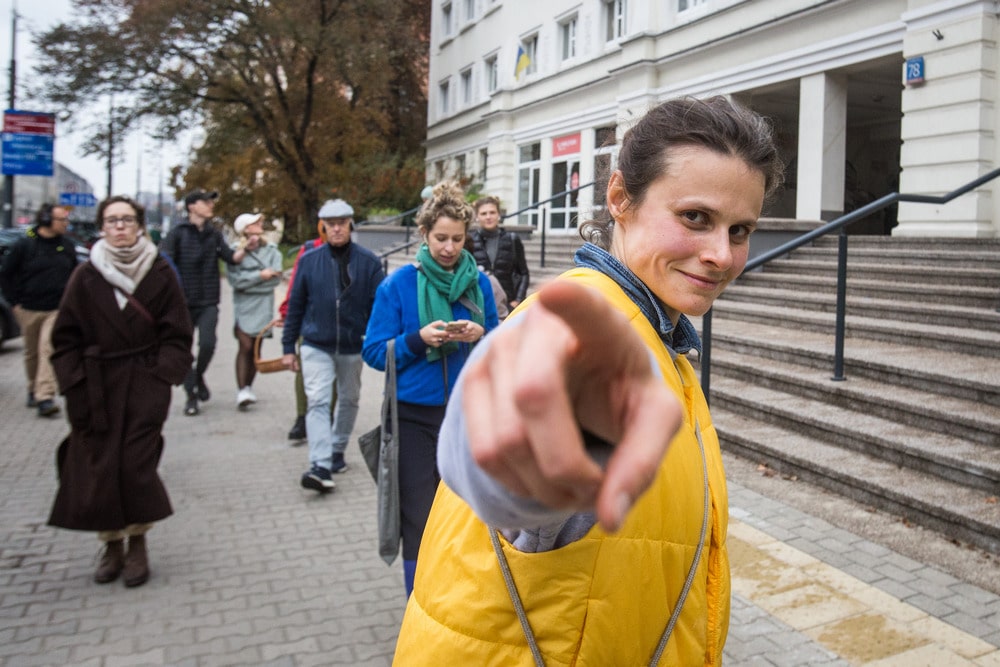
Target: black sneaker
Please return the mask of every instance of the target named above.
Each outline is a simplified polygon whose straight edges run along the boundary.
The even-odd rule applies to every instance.
[[[26,407],[31,408],[36,408],[38,404],[36,400],[33,392],[29,391],[26,404]]]
[[[49,417],[54,415],[59,412],[60,408],[52,399],[46,399],[37,402],[37,408],[38,416],[43,417]]]
[[[288,433],[288,440],[303,440],[307,438],[305,416],[303,415],[297,417],[292,428]]]
[[[184,410],[184,414],[187,416],[197,416],[200,412],[198,405],[198,400],[192,397],[187,399]]]
[[[197,381],[197,399],[203,402],[210,400],[211,394],[205,382],[203,377],[199,377]]]
[[[322,493],[328,493],[334,491],[336,484],[332,481],[330,471],[314,464],[309,471],[303,474],[301,480],[301,484],[303,488],[316,491]]]
[[[347,472],[348,466],[344,458],[344,453],[335,453],[332,455],[331,468],[331,472],[337,474]]]

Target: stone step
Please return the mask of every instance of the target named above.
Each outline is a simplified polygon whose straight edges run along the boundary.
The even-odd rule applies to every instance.
[[[848,244],[850,248],[882,248],[892,250],[898,249],[953,250],[974,252],[989,251],[1000,252],[1000,239],[967,238],[955,237],[909,237],[850,235]],[[839,242],[837,234],[820,237],[812,242],[813,247],[837,247]]]
[[[931,283],[889,283],[884,281],[849,278],[847,282],[847,298],[862,297],[919,301],[926,303],[937,303],[974,308],[994,309],[1000,302],[1000,286],[983,287],[942,285]],[[770,266],[764,271],[755,271],[742,276],[723,294],[726,299],[736,286],[772,286],[778,289],[792,289],[827,294],[835,294],[837,278],[835,274],[827,276],[816,276],[773,271]]]
[[[844,344],[844,375],[849,383],[859,378],[866,378],[904,388],[931,392],[1000,409],[1000,359],[961,353],[942,345],[926,348],[903,344],[897,341],[882,341],[847,338]],[[791,363],[820,371],[820,377],[832,377],[834,368],[834,336],[832,332],[797,330],[790,337],[788,328],[772,323],[758,323],[729,319],[713,314],[712,360],[728,352],[741,354],[764,360]],[[691,319],[700,332],[701,320]],[[716,374],[713,369],[712,385]]]
[[[970,286],[1000,289],[1000,266],[989,268],[957,266],[905,266],[874,261],[868,262],[855,262],[848,259],[848,278],[907,284],[934,283],[953,286]],[[837,258],[832,255],[828,258],[803,260],[791,259],[778,259],[768,263],[764,270],[771,270],[787,274],[800,274],[827,277],[837,277]]]
[[[917,327],[907,323],[852,314],[850,305],[845,316],[846,335],[851,338],[859,338],[899,343],[911,346],[932,348],[944,347],[953,351],[990,358],[1000,357],[1000,332],[950,326]],[[802,310],[794,307],[748,303],[720,298],[713,307],[714,314],[724,318],[764,324],[780,322],[793,331],[809,331],[834,334],[835,329],[835,313]],[[789,337],[787,330],[783,337]]]
[[[757,385],[749,390],[742,381],[729,377],[722,377],[712,386],[712,405],[746,417],[794,431],[803,438],[859,453],[993,494],[1000,491],[1000,451],[995,447],[940,433],[929,432],[924,429],[866,413],[860,409],[843,408],[826,401]]]
[[[828,371],[783,360],[770,359],[762,364],[759,356],[751,353],[742,353],[726,348],[713,350],[712,364],[713,372],[726,379],[712,385],[713,400],[720,389],[735,381],[749,387],[747,394],[756,398],[756,389],[761,388],[824,403],[837,410],[869,416],[953,438],[959,438],[987,447],[980,454],[983,460],[991,458],[1000,473],[1000,406],[937,392],[938,387],[914,387],[912,383],[895,383],[892,377],[878,379],[854,374],[846,381],[833,381]]]
[[[994,553],[1000,553],[1000,506],[994,493],[944,479],[860,452],[829,445],[786,428],[741,415],[722,405],[713,405],[713,419],[724,449],[752,461],[764,463],[782,473],[794,474],[862,503],[873,505]]]
[[[888,263],[909,266],[963,266],[993,268],[1000,266],[1000,251],[963,249],[869,247],[856,247],[849,242],[848,251],[848,263]],[[826,259],[837,258],[837,246],[806,246],[793,251],[790,257],[794,259]]]
[[[904,300],[896,298],[879,298],[866,296],[848,295],[845,312],[850,316],[918,323],[924,326],[943,326],[969,328],[1000,333],[1000,313],[992,308],[981,307],[977,308],[947,303],[930,303],[925,300]],[[723,300],[766,305],[796,307],[804,310],[835,313],[837,304],[836,293],[818,293],[803,285],[796,288],[780,288],[776,285],[756,286],[741,283],[729,287],[724,294]]]

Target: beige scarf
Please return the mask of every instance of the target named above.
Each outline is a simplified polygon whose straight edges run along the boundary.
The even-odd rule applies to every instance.
[[[141,235],[132,247],[120,248],[112,246],[103,239],[97,241],[91,249],[89,259],[109,284],[115,288],[115,296],[120,308],[123,310],[128,301],[126,294],[133,294],[137,286],[147,274],[158,254],[157,249],[147,236]]]

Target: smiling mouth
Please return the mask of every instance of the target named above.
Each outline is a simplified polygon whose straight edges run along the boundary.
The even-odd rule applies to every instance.
[[[683,273],[689,280],[705,289],[716,289],[723,283],[723,279],[718,279],[708,278],[694,274],[688,273]]]

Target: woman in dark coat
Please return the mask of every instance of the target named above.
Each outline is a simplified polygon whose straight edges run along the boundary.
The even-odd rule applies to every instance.
[[[60,484],[48,524],[62,528],[96,531],[106,547],[93,579],[103,584],[123,576],[126,586],[141,586],[149,577],[145,535],[151,524],[172,514],[169,498],[156,469],[163,449],[162,427],[167,417],[172,392],[171,386],[182,382],[191,365],[192,327],[178,279],[146,234],[143,207],[126,197],[116,195],[101,202],[96,215],[104,237],[91,249],[90,260],[76,268],[62,297],[52,334],[53,364],[72,431],[59,448]],[[128,538],[128,554],[123,541]]]

